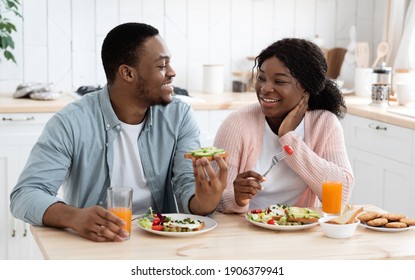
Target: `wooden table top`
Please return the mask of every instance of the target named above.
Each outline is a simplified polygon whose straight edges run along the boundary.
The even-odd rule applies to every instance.
[[[119,243],[113,242],[99,243],[88,240],[68,230],[32,226],[31,231],[45,259],[117,259],[142,260],[146,259],[161,260],[266,260],[278,259],[282,260],[311,259],[317,260],[334,259],[351,259],[355,260],[370,259],[415,259],[415,229],[401,232],[378,232],[358,226],[354,236],[347,239],[332,239],[325,236],[319,225],[301,231],[275,231],[255,226],[247,221],[243,215],[215,213],[211,218],[217,222],[217,228],[196,236],[178,238],[157,235],[140,229],[137,220],[133,222],[131,239]],[[365,209],[379,210],[378,208],[366,205]]]

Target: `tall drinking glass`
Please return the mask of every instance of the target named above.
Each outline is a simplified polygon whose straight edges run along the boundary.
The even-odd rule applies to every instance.
[[[340,215],[342,210],[342,189],[343,173],[341,168],[337,167],[327,167],[323,169],[322,194],[322,209],[325,214],[330,215]]]
[[[128,187],[110,187],[107,191],[107,207],[109,211],[110,211],[125,221],[126,223],[123,229],[126,230],[131,236],[131,230],[132,208],[132,200],[133,192],[132,188]],[[129,237],[125,238],[129,240]]]

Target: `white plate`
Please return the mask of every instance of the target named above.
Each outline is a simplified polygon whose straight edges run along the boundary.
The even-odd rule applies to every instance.
[[[257,226],[272,230],[281,231],[294,231],[307,229],[315,226],[318,225],[318,222],[313,223],[309,224],[299,225],[279,225],[277,224],[273,225],[257,222],[254,221],[250,219],[249,218],[246,214],[245,216],[246,220],[251,223]]]
[[[378,227],[368,226],[368,225],[364,223],[361,223],[358,225],[368,229],[376,231],[385,232],[400,232],[409,230],[414,229],[415,229],[415,226],[411,226],[404,228],[394,228]]]
[[[148,232],[159,235],[174,237],[186,237],[203,234],[213,229],[217,226],[217,222],[214,220],[208,217],[189,214],[173,213],[171,214],[162,214],[163,216],[167,216],[172,218],[174,220],[179,220],[187,218],[190,218],[194,220],[199,220],[205,222],[205,227],[201,230],[197,231],[185,232],[174,232],[160,231],[149,229],[142,227],[138,222],[138,226],[142,229]]]

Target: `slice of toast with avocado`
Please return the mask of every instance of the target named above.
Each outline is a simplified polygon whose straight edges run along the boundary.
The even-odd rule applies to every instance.
[[[185,154],[184,155],[185,158],[192,159],[194,158],[197,159],[204,157],[211,161],[215,158],[212,157],[217,154],[218,155],[223,158],[227,157],[227,152],[223,149],[218,148],[213,146],[208,146],[210,147],[205,147],[195,150],[189,152]]]
[[[285,213],[287,217],[287,221],[292,222],[298,222],[304,224],[308,224],[317,222],[320,217],[320,215],[315,211],[308,208],[294,207],[293,205],[292,207],[288,207],[285,209]]]

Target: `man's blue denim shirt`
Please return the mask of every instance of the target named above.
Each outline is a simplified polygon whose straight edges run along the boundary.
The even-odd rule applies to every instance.
[[[32,150],[28,160],[10,196],[10,208],[13,216],[35,225],[41,225],[44,213],[48,207],[62,199],[56,197],[59,187],[63,187],[64,197],[63,201],[72,206],[82,208],[94,205],[106,206],[106,190],[110,186],[114,153],[113,142],[122,128],[110,102],[108,91],[106,85],[102,90],[85,95],[80,99],[68,105],[50,119]],[[151,106],[148,110],[143,129],[138,139],[138,144],[145,175],[156,206],[155,210],[166,213],[178,211],[178,203],[182,212],[189,213],[188,204],[190,199],[194,194],[194,174],[191,160],[184,159],[184,153],[200,147],[199,135],[200,131],[190,105],[175,98],[168,106]]]

